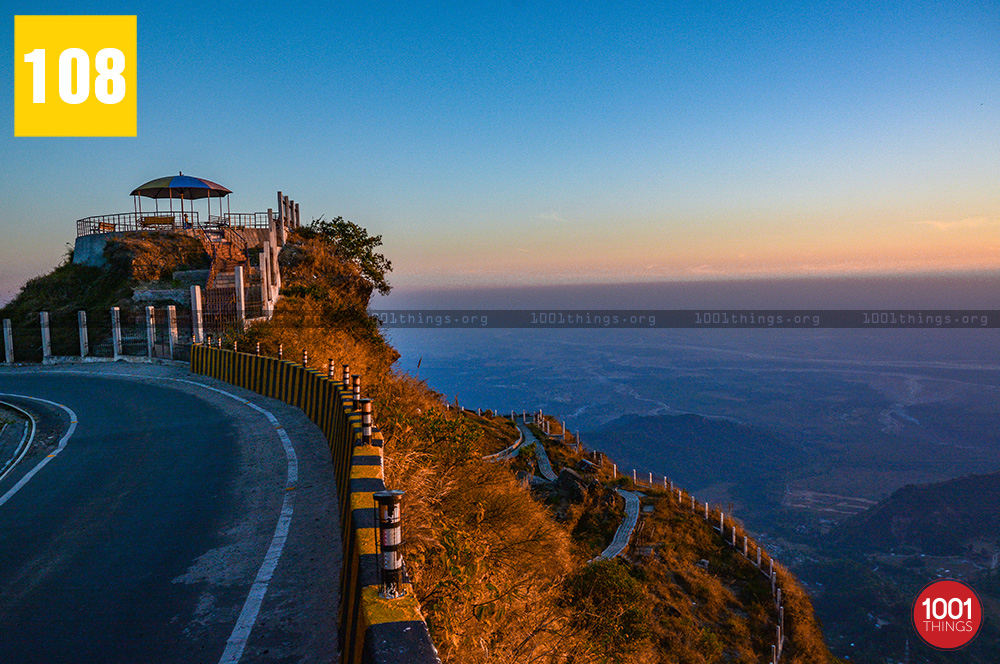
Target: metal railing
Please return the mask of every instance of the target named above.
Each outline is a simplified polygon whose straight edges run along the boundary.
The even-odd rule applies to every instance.
[[[202,222],[197,211],[160,211],[139,213],[135,212],[91,216],[77,221],[77,237],[94,234],[114,232],[166,230],[178,230],[200,228],[214,229],[227,228],[269,228],[269,216],[267,212],[240,213],[231,213],[219,216],[210,215],[206,224]]]
[[[269,220],[267,212],[253,212],[251,213],[229,213],[220,216],[214,215],[209,215],[209,227],[256,228],[269,228]]]
[[[132,213],[125,213],[91,216],[77,221],[77,236],[111,232],[192,228],[199,225],[199,217],[197,212],[168,212]]]

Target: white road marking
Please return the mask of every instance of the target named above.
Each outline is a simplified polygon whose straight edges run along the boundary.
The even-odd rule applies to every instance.
[[[225,649],[219,664],[235,664],[240,661],[253,628],[255,624],[270,581],[278,564],[286,542],[293,514],[293,492],[285,490],[281,511],[272,541],[242,609],[233,631],[227,641]],[[227,396],[263,414],[273,425],[283,445],[287,462],[286,489],[294,487],[298,479],[297,456],[288,435],[275,416],[267,410],[249,401],[225,391],[198,382],[181,379],[170,379],[179,382],[195,385]]]
[[[0,473],[0,481],[1,483],[14,468],[24,457],[31,444],[36,426],[34,419],[29,413],[14,405],[6,402],[0,402],[7,407],[23,414],[29,420],[25,424],[25,430],[14,452],[14,456],[6,462],[3,468],[4,472]],[[0,427],[0,436],[9,424],[5,423],[2,429]]]
[[[0,393],[0,397],[12,397],[26,399],[48,404],[62,409],[67,412],[70,418],[70,426],[60,441],[56,449],[44,458],[6,493],[0,499],[0,507],[4,504],[22,488],[53,458],[65,449],[67,442],[74,432],[78,422],[78,418],[74,411],[64,405],[44,399],[24,395]],[[22,459],[30,447],[30,442],[24,446],[21,455]],[[37,426],[33,418],[28,414],[32,422],[33,431],[37,431]],[[13,465],[7,472],[13,471]]]

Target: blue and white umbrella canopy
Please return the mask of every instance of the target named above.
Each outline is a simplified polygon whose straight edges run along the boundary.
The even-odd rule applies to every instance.
[[[140,196],[157,199],[166,198],[191,199],[216,198],[225,197],[232,193],[229,189],[206,179],[184,175],[180,172],[178,176],[168,176],[155,179],[139,186],[131,192],[131,196]]]

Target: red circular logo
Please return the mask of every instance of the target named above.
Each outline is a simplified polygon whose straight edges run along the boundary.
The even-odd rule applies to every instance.
[[[915,629],[922,639],[932,647],[944,650],[958,649],[966,645],[977,635],[982,623],[982,607],[979,599],[971,587],[962,582],[949,579],[943,579],[934,582],[925,587],[915,600],[912,613]]]

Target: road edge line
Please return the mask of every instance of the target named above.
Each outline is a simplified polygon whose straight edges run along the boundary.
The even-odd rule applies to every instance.
[[[30,413],[10,403],[0,400],[0,404],[6,407],[19,412],[27,418],[30,425],[26,427],[24,434],[18,444],[12,457],[10,466],[5,468],[0,475],[0,483],[6,478],[22,460],[34,439],[34,435],[37,430],[37,425],[33,417]],[[0,433],[7,427],[6,423]],[[31,433],[29,437],[29,430]]]
[[[31,470],[0,498],[0,506],[2,506],[9,500],[50,461],[65,449],[69,439],[75,431],[78,423],[78,418],[75,412],[65,405],[41,398],[8,393],[0,393],[0,397],[8,397],[21,398],[48,404],[62,409],[70,416],[70,426],[60,440],[57,448],[47,455]],[[22,457],[30,447],[29,443],[22,452]],[[31,418],[33,423],[35,418]],[[34,429],[37,430],[37,424]]]

